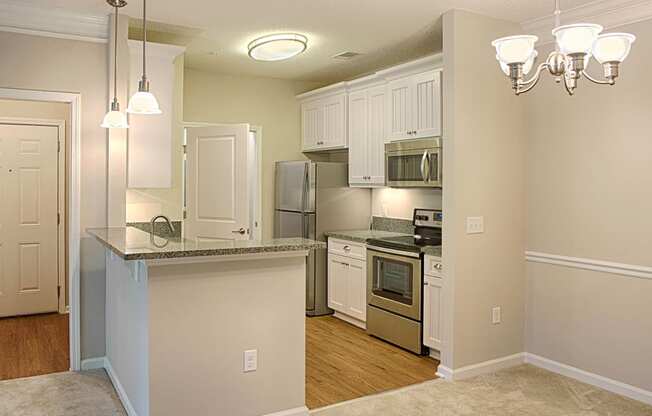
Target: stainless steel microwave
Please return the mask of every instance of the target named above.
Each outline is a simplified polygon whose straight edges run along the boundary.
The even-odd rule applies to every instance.
[[[422,139],[406,140],[388,143],[385,147],[386,186],[393,187],[428,187],[432,188],[442,187],[442,153],[440,136]]]

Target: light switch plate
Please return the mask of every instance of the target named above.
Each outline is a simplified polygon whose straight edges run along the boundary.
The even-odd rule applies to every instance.
[[[244,350],[244,355],[243,372],[249,372],[256,371],[257,369],[257,350],[246,350],[245,352]]]
[[[495,324],[500,324],[501,322],[501,308],[499,307],[494,307],[492,310],[492,323]]]
[[[478,234],[484,232],[484,216],[478,216],[476,217],[467,217],[466,224],[466,230],[467,234]]]

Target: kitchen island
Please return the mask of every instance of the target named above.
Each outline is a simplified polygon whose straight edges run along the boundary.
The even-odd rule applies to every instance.
[[[87,232],[106,247],[106,351],[105,366],[129,415],[148,416],[187,415],[307,415],[305,404],[305,295],[306,257],[310,250],[324,247],[324,243],[303,239],[277,239],[265,241],[222,241],[198,242],[177,238],[165,239],[131,227],[91,229]],[[257,359],[244,361],[245,352],[254,352]],[[245,371],[245,364],[257,367],[254,371]]]

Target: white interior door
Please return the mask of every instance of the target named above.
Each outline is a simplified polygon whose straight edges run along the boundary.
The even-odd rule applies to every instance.
[[[58,311],[58,154],[59,128],[54,126],[0,124],[0,317]]]
[[[247,178],[247,168],[248,164],[247,151],[248,136],[250,128],[248,124],[206,127],[191,127],[186,130],[187,142],[187,218],[184,224],[186,238],[201,241],[224,240],[248,240],[249,208]]]

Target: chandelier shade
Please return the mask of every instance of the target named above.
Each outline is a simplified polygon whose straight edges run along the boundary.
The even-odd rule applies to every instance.
[[[162,110],[160,109],[159,104],[156,98],[153,94],[148,91],[137,91],[131,98],[128,105],[127,112],[134,114],[151,115],[161,114]]]
[[[523,73],[526,75],[530,72],[538,55],[538,51],[534,50],[531,55],[526,61],[523,66]],[[505,74],[509,76],[510,72],[509,65],[501,61],[497,55],[496,58],[499,62],[501,68]]]
[[[552,34],[556,39],[560,52],[567,55],[576,54],[587,54],[591,52],[594,43],[600,33],[603,29],[602,25],[582,23],[576,24],[560,26],[552,30]]]
[[[534,46],[539,37],[531,35],[519,35],[500,38],[493,41],[492,44],[496,49],[497,57],[498,60],[507,65],[517,63],[523,64],[531,57],[534,50]]]
[[[598,36],[593,45],[592,52],[596,60],[602,64],[610,62],[617,62],[619,63],[625,60],[631,50],[631,46],[636,38],[634,35],[626,33],[609,33]]]

